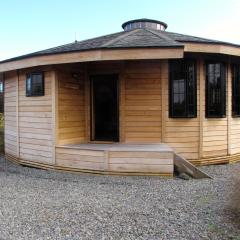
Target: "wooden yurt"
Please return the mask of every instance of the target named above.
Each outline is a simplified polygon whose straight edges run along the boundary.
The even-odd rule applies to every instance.
[[[174,159],[176,154],[196,165],[202,165],[234,162],[240,160],[240,45],[185,35],[166,31],[168,25],[159,21],[147,19],[138,19],[126,22],[122,26],[124,31],[83,41],[78,41],[65,45],[25,55],[0,62],[0,73],[4,80],[5,144],[5,154],[7,159],[26,165],[51,169],[108,174],[134,174],[173,175]]]

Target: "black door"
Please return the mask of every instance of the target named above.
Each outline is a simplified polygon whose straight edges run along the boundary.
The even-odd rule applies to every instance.
[[[95,75],[91,77],[91,95],[92,93],[91,100],[92,100],[91,107],[91,120],[92,124],[91,133],[92,139],[90,140],[97,141],[119,141],[119,121],[118,98],[118,75]]]

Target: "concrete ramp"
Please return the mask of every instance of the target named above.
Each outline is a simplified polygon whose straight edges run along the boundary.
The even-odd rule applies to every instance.
[[[177,154],[175,154],[174,157],[174,171],[180,174],[180,173],[184,173],[196,179],[211,178],[213,178],[198,168],[181,156]]]

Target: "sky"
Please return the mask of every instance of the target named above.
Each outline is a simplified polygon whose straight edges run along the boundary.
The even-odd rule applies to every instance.
[[[123,22],[138,18],[148,18],[162,21],[168,24],[168,31],[209,38],[240,44],[240,0],[120,0],[33,0],[0,0],[0,60],[2,60],[13,57],[73,42],[75,38],[79,41],[121,31],[121,26]]]

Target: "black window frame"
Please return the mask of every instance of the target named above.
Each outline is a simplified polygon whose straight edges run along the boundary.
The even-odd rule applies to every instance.
[[[232,78],[232,117],[240,117],[240,64],[232,64],[231,68]]]
[[[207,61],[205,64],[205,110],[205,114],[206,118],[225,118],[226,116],[226,92],[227,72],[227,64],[223,62],[219,61]],[[219,95],[220,102],[217,109],[215,109],[215,113],[210,113],[214,111],[214,109],[209,105],[211,105],[210,100],[210,95],[213,96],[217,97],[216,94],[212,94],[210,86],[209,77],[210,73],[208,72],[208,68],[209,64],[220,64],[220,91],[219,89],[220,97]],[[216,72],[216,66],[215,68],[215,74]],[[217,112],[218,109],[218,113]]]
[[[169,61],[169,117],[172,118],[196,118],[197,116],[197,61],[194,59],[175,59]],[[181,112],[181,114],[177,113],[177,106],[174,105],[174,95],[179,93],[174,93],[174,80],[180,80],[178,79],[174,79],[175,69],[176,68],[175,64],[180,65],[181,70],[182,71],[177,74],[183,74],[184,78],[184,93],[180,93],[183,94],[184,96],[185,102],[184,107],[184,111]],[[194,68],[193,73],[191,73],[190,74],[189,68],[191,64]],[[192,84],[191,86],[190,85],[190,81],[192,80]],[[190,87],[191,87],[192,91],[190,91]],[[191,74],[192,74],[192,79],[191,78]]]
[[[26,74],[26,85],[25,83],[26,91],[26,97],[35,97],[44,96],[45,93],[44,88],[45,90],[45,85],[44,72],[34,72]],[[41,77],[41,89],[39,91],[35,91],[36,89],[34,91],[34,76],[36,75],[40,75]],[[28,81],[30,81],[30,89],[28,89]]]

